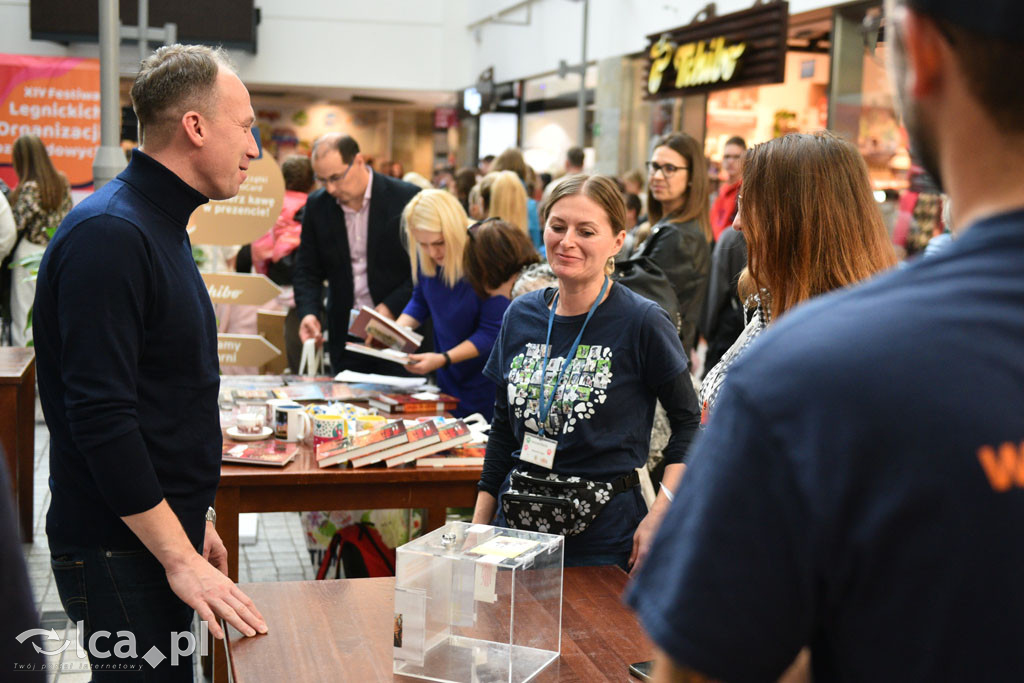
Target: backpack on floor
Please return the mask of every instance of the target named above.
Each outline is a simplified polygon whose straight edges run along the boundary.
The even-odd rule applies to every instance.
[[[395,575],[395,550],[385,544],[379,532],[373,524],[364,522],[344,527],[335,532],[321,562],[316,579],[321,580],[326,578],[332,563],[336,564],[334,578],[340,578],[343,567],[345,578],[387,577]]]

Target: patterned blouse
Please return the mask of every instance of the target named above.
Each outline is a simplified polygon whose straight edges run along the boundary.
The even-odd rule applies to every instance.
[[[557,279],[546,261],[526,266],[520,271],[520,275],[512,287],[510,299],[514,299],[521,295],[531,291],[548,287],[558,287]]]
[[[40,246],[47,246],[49,239],[47,228],[56,228],[71,209],[72,205],[70,191],[66,189],[60,205],[57,210],[49,212],[42,207],[40,192],[36,181],[30,180],[21,183],[17,199],[11,208],[17,227],[19,236],[23,236],[27,241]]]
[[[725,353],[720,360],[705,376],[702,382],[700,391],[701,421],[702,427],[706,425],[709,415],[717,400],[718,395],[730,368],[735,362],[747,349],[754,340],[767,326],[767,314],[760,298],[755,294],[747,298],[745,306],[748,310],[751,305],[755,306],[752,316],[738,338]]]

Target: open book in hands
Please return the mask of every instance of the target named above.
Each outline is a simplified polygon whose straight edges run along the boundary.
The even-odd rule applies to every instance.
[[[407,353],[415,352],[423,342],[423,337],[412,330],[397,323],[367,306],[363,306],[352,321],[348,333],[356,337],[364,339],[372,337],[375,347],[383,347]]]

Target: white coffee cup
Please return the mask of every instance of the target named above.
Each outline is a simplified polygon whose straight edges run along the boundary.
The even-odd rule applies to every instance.
[[[276,405],[274,409],[275,417],[274,421],[275,437],[286,442],[294,442],[301,441],[312,432],[312,419],[301,406],[295,403]]]
[[[290,405],[296,405],[295,401],[286,398],[282,399],[275,398],[267,400],[265,406],[266,414],[265,418],[266,418],[265,424],[268,426],[274,427],[275,423],[275,411],[278,406]]]
[[[236,427],[239,433],[246,434],[260,434],[263,429],[265,421],[265,414],[261,412],[245,412],[238,414]]]

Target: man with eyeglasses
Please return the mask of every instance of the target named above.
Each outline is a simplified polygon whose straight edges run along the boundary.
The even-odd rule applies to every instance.
[[[352,137],[331,132],[314,142],[312,157],[313,170],[321,188],[310,194],[306,207],[294,278],[296,308],[301,321],[299,333],[301,340],[315,339],[318,345],[323,344],[324,280],[328,282],[329,294],[326,309],[329,354],[334,371],[345,369],[382,374],[396,374],[396,364],[345,351],[350,309],[367,306],[392,319],[403,310],[413,292],[408,255],[401,242],[400,217],[405,205],[419,191],[418,187],[373,171],[368,166],[358,144]]]
[[[721,186],[711,209],[710,216],[712,232],[716,243],[725,229],[732,225],[737,213],[737,198],[741,184],[742,162],[746,149],[746,144],[743,138],[734,136],[727,141],[724,147],[722,161],[722,169],[726,176],[725,183]]]

